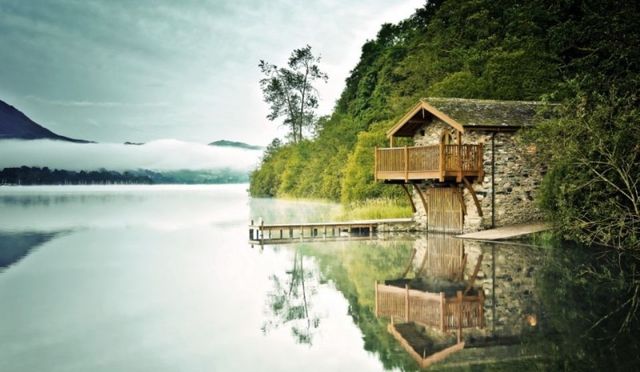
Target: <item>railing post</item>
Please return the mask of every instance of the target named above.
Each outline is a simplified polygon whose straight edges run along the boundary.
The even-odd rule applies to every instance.
[[[479,170],[478,177],[480,183],[482,183],[484,175],[484,171],[483,164],[484,166],[483,159],[483,153],[484,155],[483,147],[483,143],[481,143],[477,146],[479,146],[477,154],[477,169]]]
[[[447,328],[447,326],[445,322],[447,318],[445,313],[446,309],[446,301],[445,294],[444,292],[440,292],[440,296],[441,314],[441,332],[445,332]]]
[[[461,329],[462,329],[462,313],[463,295],[462,291],[457,291],[458,312],[458,328]]]
[[[446,165],[445,158],[445,147],[444,143],[441,142],[439,145],[439,179],[442,183],[445,179],[445,163]]]
[[[409,180],[408,179],[408,148],[405,144],[404,149],[404,163],[405,181]]]
[[[458,161],[458,173],[456,179],[457,183],[462,181],[463,172],[463,168],[462,153],[463,155],[462,147],[464,147],[460,144],[457,145]]]
[[[377,181],[378,179],[377,172],[378,174],[378,148],[376,145],[375,149],[374,158],[374,181]]]
[[[405,295],[405,321],[408,322],[410,321],[409,316],[410,312],[409,310],[410,302],[409,293],[409,289],[408,284],[405,284],[405,290],[406,288]]]
[[[484,312],[484,304],[485,300],[484,295],[484,290],[480,287],[479,294],[479,318],[480,316],[479,323],[479,329],[483,329],[485,325]]]
[[[379,308],[378,295],[379,297],[378,288],[378,282],[376,279],[375,284],[375,316],[378,317],[379,312]]]

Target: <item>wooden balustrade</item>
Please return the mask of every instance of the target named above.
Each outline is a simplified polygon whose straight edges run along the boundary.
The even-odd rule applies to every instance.
[[[388,317],[409,322],[413,322],[445,331],[462,328],[484,328],[484,295],[480,289],[478,296],[465,296],[459,291],[457,296],[448,298],[442,293],[433,293],[375,283],[376,316]]]
[[[479,177],[483,176],[482,145],[445,145],[441,145],[383,148],[375,148],[375,180],[413,180],[438,179],[442,181],[447,177]]]

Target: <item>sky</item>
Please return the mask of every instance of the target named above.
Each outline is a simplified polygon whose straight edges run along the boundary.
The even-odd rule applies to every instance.
[[[329,114],[344,87],[344,80],[358,61],[362,44],[375,36],[383,23],[394,23],[406,18],[423,5],[424,0],[333,0],[311,1],[275,0],[268,1],[246,0],[223,1],[215,0],[56,0],[0,0],[0,47],[2,63],[0,70],[0,99],[14,106],[45,127],[64,136],[104,142],[121,143],[127,141],[145,142],[161,139],[206,143],[221,139],[237,140],[264,146],[275,137],[284,135],[286,128],[267,121],[268,105],[263,102],[258,82],[261,77],[258,67],[260,59],[283,66],[292,50],[309,44],[322,59],[319,67],[330,76],[327,84],[319,83],[320,103],[318,114]]]

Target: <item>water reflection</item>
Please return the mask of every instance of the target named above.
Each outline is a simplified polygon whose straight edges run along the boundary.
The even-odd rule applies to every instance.
[[[313,333],[319,326],[320,322],[320,316],[315,313],[312,304],[314,296],[317,292],[319,273],[313,269],[313,265],[307,264],[309,268],[305,270],[304,262],[306,258],[296,249],[293,259],[292,268],[282,275],[274,274],[269,278],[273,284],[273,289],[266,295],[270,314],[262,328],[263,333],[267,333],[273,329],[288,325],[297,343],[312,345]]]
[[[0,272],[15,264],[25,257],[35,249],[62,234],[62,232],[52,232],[44,233],[35,231],[27,232],[4,232],[0,231]]]
[[[317,259],[321,273],[340,290],[349,302],[351,317],[363,333],[366,349],[376,353],[386,369],[412,370],[419,367],[416,356],[423,360],[444,351],[446,358],[438,358],[432,369],[472,366],[519,368],[523,365],[545,368],[550,364],[548,339],[557,333],[549,324],[547,314],[542,303],[537,277],[545,255],[544,249],[518,244],[492,244],[460,240],[450,236],[429,235],[407,240],[380,240],[302,244],[291,247]]]

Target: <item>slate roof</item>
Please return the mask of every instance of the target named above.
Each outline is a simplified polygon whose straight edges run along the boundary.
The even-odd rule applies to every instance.
[[[509,129],[516,130],[522,127],[531,126],[543,119],[538,112],[547,104],[542,102],[532,101],[507,101],[451,98],[429,97],[421,100],[387,132],[387,136],[412,136],[419,127],[430,122],[435,117],[451,125],[455,128],[464,132],[464,128],[475,129],[484,128],[490,130]]]

